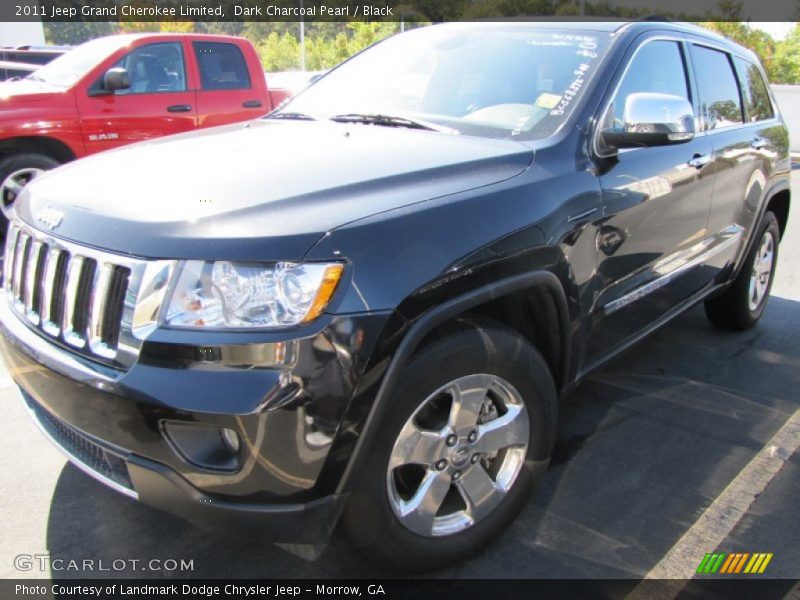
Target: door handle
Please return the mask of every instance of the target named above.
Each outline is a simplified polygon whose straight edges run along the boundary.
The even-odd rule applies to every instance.
[[[192,108],[191,105],[181,104],[176,105],[171,105],[167,107],[167,111],[171,113],[191,112]]]
[[[756,138],[750,143],[751,148],[755,149],[756,150],[760,150],[764,148],[768,143],[768,140],[767,140],[763,138]]]
[[[712,158],[709,154],[695,154],[687,163],[688,165],[697,169],[701,169],[705,166],[711,162]]]
[[[248,100],[243,102],[242,106],[245,108],[259,108],[263,106],[261,101],[257,100]]]

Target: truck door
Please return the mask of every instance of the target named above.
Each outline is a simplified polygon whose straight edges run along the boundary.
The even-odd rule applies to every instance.
[[[670,145],[621,150],[600,175],[605,219],[597,239],[599,291],[593,307],[589,354],[590,363],[600,359],[655,323],[683,300],[701,288],[704,282],[697,264],[709,248],[708,216],[711,205],[714,178],[710,175],[713,151],[710,140],[702,133],[687,142]],[[689,62],[683,39],[652,38],[640,44],[628,60],[608,107],[613,114],[604,113],[604,119],[620,122],[628,95],[635,93],[657,93],[677,96],[690,100],[697,118],[697,103],[687,68]]]
[[[197,66],[199,82],[197,93],[198,117],[200,127],[207,127],[243,121],[261,116],[270,109],[265,103],[266,89],[260,89],[263,85],[263,75],[250,73],[242,50],[237,44],[226,42],[194,41],[192,47]],[[252,63],[258,64],[254,57]]]
[[[87,153],[92,153],[156,137],[187,131],[196,128],[195,94],[188,83],[183,44],[179,40],[147,44],[137,47],[113,64],[104,68],[95,81],[91,82],[87,90],[77,92],[77,101]],[[131,87],[108,93],[104,93],[103,76],[106,70],[111,67],[124,68],[128,73]]]

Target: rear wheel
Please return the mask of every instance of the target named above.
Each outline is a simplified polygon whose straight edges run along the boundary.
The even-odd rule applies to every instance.
[[[534,347],[512,330],[492,322],[463,321],[420,351],[400,376],[401,386],[389,400],[391,407],[380,426],[381,435],[348,503],[343,519],[352,540],[370,557],[377,558],[395,568],[418,571],[441,568],[470,556],[495,539],[521,511],[544,472],[549,461],[556,430],[556,391],[547,364]]]
[[[747,256],[740,272],[729,288],[721,295],[705,301],[705,310],[708,317],[714,324],[728,329],[745,330],[754,326],[761,317],[765,309],[773,281],[777,261],[780,230],[777,219],[772,212],[766,212],[757,234],[756,242]]]

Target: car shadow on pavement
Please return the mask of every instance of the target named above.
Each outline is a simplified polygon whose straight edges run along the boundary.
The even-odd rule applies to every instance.
[[[650,570],[800,404],[797,391],[800,368],[800,302],[774,297],[758,327],[742,334],[718,330],[706,320],[701,306],[694,308],[592,375],[561,404],[558,435],[551,467],[534,498],[508,532],[482,554],[453,568],[430,575],[434,577],[593,578],[638,577]],[[269,543],[235,540],[204,532],[174,517],[118,495],[67,464],[61,474],[53,494],[47,530],[47,545],[53,559],[102,561],[111,571],[62,570],[51,573],[58,578],[89,577],[317,578],[398,576],[390,570],[372,564],[337,535],[320,559],[309,562]],[[193,561],[193,571],[148,570],[150,559]],[[800,532],[786,507],[786,534],[798,539]],[[113,569],[115,559],[138,560],[121,571]]]

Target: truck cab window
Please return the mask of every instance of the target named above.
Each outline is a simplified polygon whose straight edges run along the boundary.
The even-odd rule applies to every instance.
[[[181,42],[171,42],[145,45],[132,51],[113,66],[124,68],[129,72],[131,84],[129,89],[116,91],[115,95],[167,92],[178,92],[186,90],[186,78]]]
[[[236,45],[228,43],[208,42],[194,42],[193,45],[200,73],[202,90],[224,90],[247,89],[251,87],[250,79],[246,63],[241,51]]]

